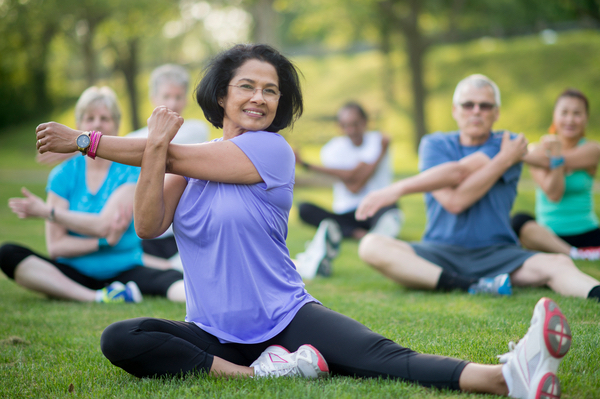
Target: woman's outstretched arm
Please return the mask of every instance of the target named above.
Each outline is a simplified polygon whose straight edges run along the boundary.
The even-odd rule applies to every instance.
[[[76,139],[83,131],[76,130],[56,122],[48,122],[37,125],[36,132],[37,139],[36,146],[40,155],[47,152],[62,153],[72,153],[78,151],[76,143]],[[129,138],[103,135],[97,150],[97,156],[109,160],[124,164],[135,166],[141,166],[142,157],[146,143],[146,138]]]
[[[164,165],[167,172],[192,178],[236,184],[255,184],[263,180],[250,160],[239,147],[229,140],[199,144],[180,145],[174,144],[168,144],[167,155]],[[97,156],[109,160],[133,166],[141,166],[147,141],[145,138],[130,138],[110,136],[102,136],[97,151]],[[67,153],[77,151],[76,138],[81,132],[55,122],[49,122],[38,125],[36,132],[38,141],[36,145],[40,153],[48,152]],[[183,122],[183,118],[164,107],[157,107],[149,120],[149,135],[153,131],[157,134],[172,139],[175,135]],[[156,123],[152,127],[150,121],[154,118]]]

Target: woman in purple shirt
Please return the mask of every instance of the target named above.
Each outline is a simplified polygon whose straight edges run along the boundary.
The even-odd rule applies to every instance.
[[[417,353],[377,334],[356,321],[324,307],[306,291],[290,257],[286,244],[288,214],[292,204],[295,159],[292,149],[277,132],[291,125],[301,115],[303,108],[298,75],[292,63],[267,45],[237,45],[214,58],[196,90],[197,101],[210,123],[223,130],[223,137],[205,144],[179,145],[169,143],[184,120],[180,116],[164,107],[156,108],[149,120],[148,139],[105,137],[98,146],[97,156],[142,167],[135,195],[135,228],[142,238],[159,236],[172,223],[184,267],[187,313],[185,321],[139,318],[114,323],[104,331],[101,341],[102,352],[112,363],[138,377],[202,373],[231,376],[299,376],[308,378],[323,377],[331,373],[364,377],[384,377],[416,382],[425,386],[502,394],[524,397],[543,385],[556,389],[555,369],[570,346],[570,332],[564,316],[551,300],[544,298],[536,306],[530,331],[514,350],[505,356],[506,365],[482,365],[451,358]],[[71,152],[76,150],[74,140],[78,132],[50,121],[37,127],[39,152]],[[521,364],[523,357],[514,355],[535,348],[539,354],[531,364]],[[562,334],[558,345],[549,349],[539,343],[548,338],[551,342],[557,330]],[[517,374],[519,369],[534,369],[534,373],[523,378]],[[561,327],[550,330],[548,320],[554,320]]]

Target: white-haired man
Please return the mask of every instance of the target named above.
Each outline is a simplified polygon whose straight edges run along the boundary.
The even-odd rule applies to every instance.
[[[452,114],[458,126],[458,131],[447,133],[435,133],[424,137],[419,148],[420,174],[397,182],[366,197],[357,210],[357,218],[365,218],[387,204],[409,193],[426,192],[427,224],[422,242],[409,243],[375,234],[364,236],[359,247],[359,257],[377,270],[398,283],[411,288],[442,291],[458,289],[474,293],[485,292],[509,296],[513,286],[546,286],[563,295],[598,299],[600,295],[600,282],[580,271],[567,255],[535,252],[523,249],[511,228],[509,214],[516,196],[523,158],[527,151],[527,140],[521,135],[492,131],[492,126],[499,117],[500,93],[495,83],[484,75],[471,75],[458,83],[453,97]]]

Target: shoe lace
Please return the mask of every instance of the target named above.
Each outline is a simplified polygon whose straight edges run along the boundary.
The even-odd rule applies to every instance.
[[[498,358],[500,363],[507,363],[514,355],[516,351],[516,349],[518,345],[513,341],[508,342],[509,351],[501,355],[497,355]]]

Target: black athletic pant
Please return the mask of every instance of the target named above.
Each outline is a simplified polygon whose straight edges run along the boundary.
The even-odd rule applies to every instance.
[[[352,237],[354,230],[359,229],[370,230],[378,221],[382,214],[391,209],[397,208],[397,205],[390,205],[379,210],[374,216],[363,221],[356,220],[355,215],[355,210],[342,214],[338,214],[331,212],[311,203],[302,203],[298,205],[300,219],[306,223],[317,227],[324,219],[329,218],[333,219],[341,226],[342,234],[345,238]]]
[[[580,234],[572,235],[558,235],[558,237],[572,246],[578,248],[596,247],[600,246],[600,229],[598,228]],[[524,212],[520,213],[515,213],[511,219],[511,225],[515,233],[520,237],[520,232],[525,223],[531,221],[535,221],[535,218],[530,214]]]
[[[467,362],[452,358],[418,353],[403,347],[376,333],[354,320],[316,303],[310,303],[303,306],[292,321],[280,334],[266,342],[257,344],[224,344],[192,323],[150,318],[136,318],[115,323],[106,328],[101,337],[101,350],[113,364],[138,377],[173,375],[191,372],[209,372],[215,355],[236,364],[249,366],[268,346],[278,344],[293,352],[304,344],[311,344],[319,350],[326,360],[332,373],[362,377],[379,377],[400,379],[418,383],[427,387],[459,389],[459,378]]]
[[[154,295],[166,297],[169,289],[174,283],[183,279],[183,274],[179,271],[171,269],[167,270],[161,270],[143,266],[136,266],[117,275],[108,279],[97,279],[83,274],[71,266],[61,263],[43,256],[25,247],[15,244],[7,243],[0,246],[0,268],[10,279],[14,280],[15,271],[19,264],[26,258],[32,255],[37,257],[47,262],[52,265],[68,278],[81,285],[94,290],[102,289],[115,281],[119,281],[125,284],[130,281],[134,281],[138,286],[142,294],[147,295]]]

